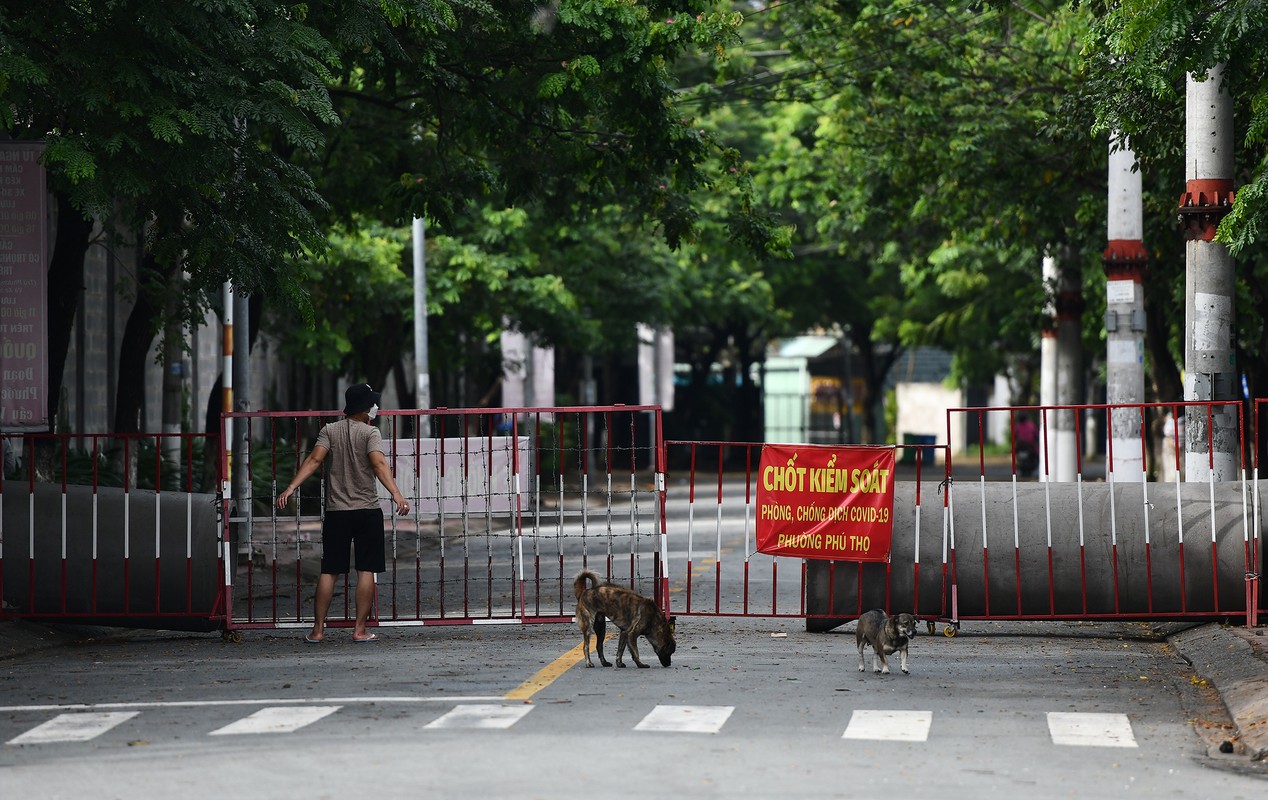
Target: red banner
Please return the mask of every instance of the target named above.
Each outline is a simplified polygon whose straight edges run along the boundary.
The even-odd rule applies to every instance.
[[[891,447],[786,445],[765,445],[762,451],[756,497],[757,511],[756,533],[758,551],[771,555],[830,560],[889,562],[893,522],[895,449]]]

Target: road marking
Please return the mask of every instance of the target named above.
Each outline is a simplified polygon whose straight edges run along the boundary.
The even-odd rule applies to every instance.
[[[512,706],[487,704],[477,705],[459,706],[423,727],[427,729],[505,729],[510,727],[521,719],[535,707],[527,704]]]
[[[635,726],[635,730],[645,731],[700,733],[717,733],[734,711],[734,706],[658,705]]]
[[[289,733],[313,723],[337,711],[342,706],[285,706],[263,708],[248,716],[216,730],[211,731],[209,735],[266,734],[277,733]]]
[[[138,712],[124,712],[72,713],[62,714],[8,741],[12,745],[18,745],[91,740],[138,714]]]
[[[1108,747],[1137,747],[1129,720],[1125,714],[1117,713],[1089,713],[1049,712],[1047,716],[1048,726],[1053,743],[1057,745]]]
[[[580,643],[540,670],[533,676],[505,695],[503,699],[511,701],[523,701],[527,700],[540,690],[546,688],[568,670],[584,659],[583,644]],[[605,643],[614,638],[615,634],[608,633],[604,639]],[[595,645],[596,636],[592,641],[592,646]]]
[[[932,718],[932,711],[880,710],[854,710],[842,738],[851,739],[894,741],[923,742],[927,740]]]
[[[192,707],[261,706],[324,704],[346,705],[355,704],[489,702],[504,699],[501,695],[484,696],[437,696],[433,697],[411,696],[367,696],[323,698],[277,698],[189,701],[118,702],[108,703],[54,704],[15,706],[0,706],[0,713],[39,711],[89,711],[99,709],[154,709]]]

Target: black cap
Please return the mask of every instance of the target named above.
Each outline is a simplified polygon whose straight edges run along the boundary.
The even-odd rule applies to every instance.
[[[349,386],[345,392],[345,406],[342,412],[346,415],[351,415],[368,411],[371,407],[379,403],[381,396],[381,392],[376,392],[366,383]]]

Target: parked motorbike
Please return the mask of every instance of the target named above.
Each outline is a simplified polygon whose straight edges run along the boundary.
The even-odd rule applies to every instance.
[[[1017,467],[1020,475],[1024,477],[1036,477],[1039,464],[1039,456],[1037,448],[1034,443],[1022,441],[1017,444]]]

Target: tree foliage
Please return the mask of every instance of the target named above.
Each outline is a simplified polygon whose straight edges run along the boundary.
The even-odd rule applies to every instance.
[[[460,227],[473,202],[497,208],[539,206],[552,218],[584,220],[594,209],[619,205],[631,221],[652,220],[672,248],[693,237],[699,212],[691,193],[703,187],[735,196],[728,206],[736,235],[759,249],[769,246],[773,234],[754,217],[746,187],[716,165],[722,147],[677,112],[672,64],[687,52],[716,51],[733,40],[739,15],[720,12],[701,0],[640,3],[610,0],[580,2],[436,3],[445,14],[411,16],[385,33],[391,41],[376,41],[368,56],[348,62],[330,87],[342,125],[330,131],[330,147],[300,163],[316,175],[324,195],[335,198],[339,210],[374,208],[386,222],[424,215],[444,229]]]
[[[1147,208],[1147,244],[1158,249],[1151,268],[1150,305],[1183,303],[1183,254],[1178,248],[1182,237],[1175,222],[1176,200],[1184,189],[1185,86],[1188,74],[1203,76],[1214,66],[1224,63],[1224,90],[1230,94],[1234,106],[1236,199],[1231,212],[1222,220],[1216,236],[1238,260],[1237,360],[1253,394],[1262,394],[1268,367],[1268,331],[1262,310],[1268,297],[1268,261],[1264,238],[1268,225],[1268,71],[1268,16],[1258,0],[1204,0],[1200,2],[1126,0],[1106,5],[1090,30],[1085,46],[1088,81],[1073,100],[1095,110],[1095,132],[1118,132],[1128,137],[1139,157],[1146,185],[1165,175],[1165,188]],[[1172,352],[1182,361],[1183,315],[1167,314]]]
[[[935,344],[954,351],[959,376],[979,382],[1011,367],[1011,358],[1035,358],[1045,292],[1039,265],[1046,247],[1065,246],[1077,253],[1099,252],[1103,231],[1089,229],[1087,188],[1096,182],[1104,151],[1071,121],[1061,99],[1078,82],[1079,42],[1088,16],[1057,2],[991,9],[968,3],[889,2],[775,5],[744,27],[758,32],[751,74],[739,74],[742,55],[708,102],[737,109],[760,108],[775,118],[754,160],[769,202],[796,223],[795,262],[770,271],[781,301],[809,326],[840,323],[881,352],[918,344]],[[889,364],[879,362],[872,383],[883,383]],[[1100,263],[1080,257],[1074,269]]]
[[[9,137],[42,140],[60,215],[97,214],[113,228],[144,232],[147,262],[164,276],[188,270],[193,287],[181,294],[189,318],[216,302],[224,279],[276,301],[275,328],[292,358],[325,370],[387,377],[409,348],[409,220],[426,217],[433,362],[489,385],[501,371],[495,339],[506,323],[564,351],[617,359],[632,349],[635,322],[670,325],[700,387],[719,363],[744,393],[769,340],[810,328],[849,331],[866,362],[868,384],[879,387],[901,348],[932,343],[955,352],[958,377],[977,382],[1004,371],[1032,373],[1048,293],[1038,266],[1044,252],[1069,253],[1067,267],[1082,271],[1089,308],[1099,304],[1106,143],[1111,134],[1129,136],[1145,174],[1146,242],[1153,250],[1150,337],[1178,342],[1183,322],[1173,313],[1180,271],[1173,205],[1180,188],[1184,75],[1226,62],[1240,129],[1238,202],[1219,232],[1246,267],[1239,312],[1239,356],[1246,364],[1268,350],[1261,321],[1268,104],[1264,65],[1268,28],[1256,0],[1128,0],[1113,4],[885,0],[760,4],[703,0],[352,0],[294,5],[266,0],[205,0],[189,3],[0,0],[0,123]],[[756,426],[756,417],[723,400],[715,409],[740,431]],[[73,273],[60,273],[53,292],[78,292]],[[1099,343],[1099,315],[1087,314],[1086,341]]]
[[[1238,201],[1220,226],[1219,237],[1235,256],[1262,238],[1268,226],[1268,147],[1268,20],[1262,3],[1257,0],[1206,0],[1202,2],[1128,0],[1108,6],[1089,39],[1089,47],[1101,76],[1094,83],[1098,128],[1125,132],[1142,147],[1162,157],[1183,153],[1183,125],[1158,125],[1159,119],[1175,119],[1176,110],[1183,111],[1187,75],[1205,76],[1212,67],[1225,64],[1225,90],[1236,99],[1243,156]]]
[[[337,120],[324,85],[339,61],[338,46],[309,27],[293,5],[265,0],[209,0],[191,5],[125,0],[105,4],[60,0],[39,4],[5,1],[0,19],[0,122],[12,137],[47,141],[44,159],[54,191],[67,194],[80,212],[147,234],[147,247],[163,264],[183,263],[194,277],[194,289],[209,291],[229,277],[247,290],[261,290],[295,300],[301,295],[291,256],[322,246],[322,235],[310,211],[322,204],[309,177],[279,154],[277,147],[315,150],[323,141],[318,125]],[[377,4],[349,4],[367,10]]]
[[[575,230],[598,212],[636,242],[650,220],[671,247],[695,237],[701,196],[720,196],[733,238],[761,251],[777,246],[778,231],[754,207],[750,186],[725,167],[734,156],[676,112],[672,65],[684,52],[719,51],[734,37],[739,17],[700,0],[634,3],[621,0],[486,3],[481,0],[362,0],[294,5],[266,0],[207,0],[191,5],[139,0],[93,3],[64,0],[38,4],[4,1],[0,18],[0,122],[11,137],[47,140],[46,160],[53,188],[79,213],[101,217],[110,229],[144,231],[148,258],[191,273],[187,319],[216,304],[223,279],[298,310],[305,325],[326,324],[310,314],[309,293],[324,308],[328,299],[313,278],[328,279],[335,263],[356,268],[345,241],[335,259],[322,262],[328,225],[343,224],[341,236],[354,237],[353,220],[396,227],[425,214],[441,236],[476,229],[500,209],[515,209]],[[444,284],[467,278],[472,246],[501,266],[479,276],[503,287],[463,339],[490,336],[478,327],[515,301],[524,320],[548,338],[584,330],[586,302],[572,302],[558,276],[540,265],[558,262],[522,246],[551,241],[550,231],[537,240],[511,232],[500,245],[454,245],[453,276],[437,271],[437,299],[457,298]],[[311,330],[293,348],[308,353],[321,335]],[[359,352],[334,335],[335,355]],[[57,291],[77,292],[78,280],[59,282]],[[608,281],[628,298],[632,283]],[[460,298],[472,303],[479,278]],[[166,298],[153,298],[152,307],[167,308]]]
[[[631,352],[637,322],[668,322],[684,309],[675,249],[702,240],[759,254],[779,251],[787,234],[759,204],[750,178],[724,139],[680,109],[676,63],[689,54],[710,62],[734,37],[739,15],[703,2],[635,3],[631,2],[507,3],[492,8],[455,5],[453,24],[392,29],[396,49],[378,45],[375,59],[360,59],[337,76],[331,90],[342,124],[329,130],[329,145],[317,154],[296,159],[316,177],[323,195],[333,198],[336,219],[357,213],[401,226],[414,214],[428,218],[429,329],[434,362],[484,373],[474,381],[488,385],[500,372],[500,362],[485,353],[505,323],[524,330],[540,343],[597,356]]]

